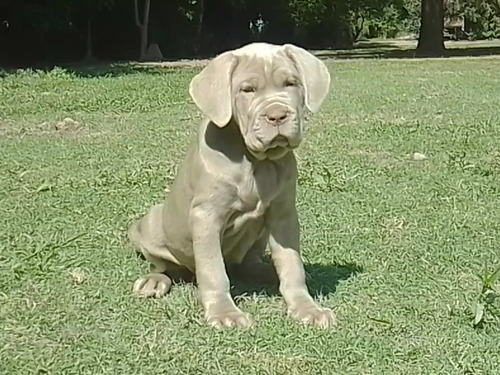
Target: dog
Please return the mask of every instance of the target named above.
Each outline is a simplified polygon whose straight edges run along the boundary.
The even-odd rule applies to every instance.
[[[235,50],[224,52],[212,60],[190,83],[189,92],[196,105],[206,118],[200,124],[196,140],[181,165],[165,202],[152,207],[146,215],[133,223],[129,231],[130,240],[151,265],[150,273],[134,282],[133,291],[140,296],[163,296],[171,289],[173,275],[185,272],[192,273],[195,277],[206,320],[212,327],[251,326],[255,321],[236,306],[230,294],[229,269],[238,275],[250,279],[279,281],[279,290],[286,303],[289,315],[300,322],[325,328],[335,325],[335,317],[331,310],[318,305],[308,292],[305,273],[299,250],[299,225],[295,202],[296,195],[297,165],[293,150],[301,144],[305,111],[318,112],[330,89],[330,75],[324,63],[308,51],[292,44],[276,45],[265,43],[252,43]],[[269,244],[272,265],[263,261],[262,257]]]

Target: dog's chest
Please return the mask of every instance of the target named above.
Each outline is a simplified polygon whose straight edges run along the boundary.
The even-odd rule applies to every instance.
[[[263,228],[264,224],[264,216],[271,203],[280,193],[282,189],[283,180],[282,169],[271,163],[265,163],[243,175],[241,182],[238,186],[237,200],[234,207],[234,212],[228,223],[231,227],[233,233],[243,230],[247,225],[254,224]]]

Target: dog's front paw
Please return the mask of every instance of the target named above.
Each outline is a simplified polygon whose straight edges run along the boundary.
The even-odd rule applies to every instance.
[[[163,296],[170,290],[172,283],[171,279],[167,276],[163,274],[159,273],[151,273],[147,275],[136,280],[133,287],[133,291],[137,296],[142,297],[156,297],[158,298]]]
[[[321,328],[328,328],[336,326],[336,319],[334,314],[331,310],[327,308],[323,308],[318,305],[314,303],[306,303],[289,310],[289,315],[293,318],[307,325],[312,325],[317,326]]]
[[[246,328],[250,327],[254,325],[254,320],[237,308],[235,308],[226,311],[207,314],[206,318],[209,325],[219,329],[225,327],[239,327]]]

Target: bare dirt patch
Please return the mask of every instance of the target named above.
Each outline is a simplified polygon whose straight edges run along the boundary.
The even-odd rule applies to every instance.
[[[144,62],[138,62],[134,64],[138,67],[143,67],[147,68],[151,67],[168,68],[202,68],[206,66],[212,59],[180,59],[182,60],[156,62],[152,61]]]
[[[53,122],[45,121],[41,123],[31,125],[27,125],[20,127],[0,126],[0,136],[22,137],[25,136],[48,136],[73,137],[78,137],[85,136],[90,134],[89,128],[77,121],[69,117],[67,117],[59,121]]]
[[[369,159],[373,163],[380,167],[392,166],[400,164],[402,160],[398,157],[386,151],[364,148],[355,148],[348,151],[348,154],[365,158]]]

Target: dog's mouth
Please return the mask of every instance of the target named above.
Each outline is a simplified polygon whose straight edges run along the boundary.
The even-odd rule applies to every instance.
[[[277,135],[270,143],[268,149],[270,149],[278,147],[287,147],[290,145],[289,141],[285,136],[281,135]]]
[[[261,144],[262,147],[257,149],[258,148],[247,147],[250,152],[257,158],[260,160],[267,159],[273,160],[281,158],[285,155],[291,150],[295,149],[297,146],[291,144],[288,138],[282,135],[277,135],[272,141],[267,144]]]

